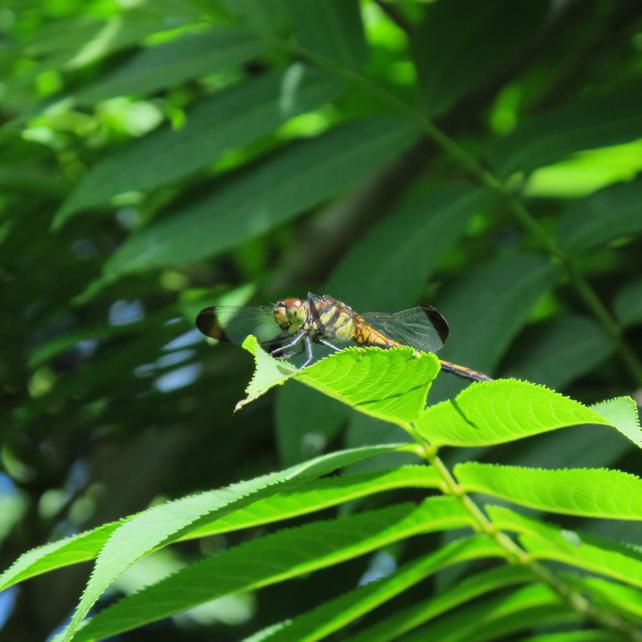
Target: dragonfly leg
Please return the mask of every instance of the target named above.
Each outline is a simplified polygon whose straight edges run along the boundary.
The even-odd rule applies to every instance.
[[[313,359],[312,344],[310,337],[306,335],[304,340],[306,351],[306,355],[307,357],[305,362],[301,365],[300,369],[302,369],[309,365]]]
[[[298,333],[293,340],[271,351],[270,355],[274,356],[277,354],[295,346],[305,335],[303,332]]]
[[[341,349],[337,347],[328,341],[320,338],[321,339],[318,339],[319,342],[337,352]]]

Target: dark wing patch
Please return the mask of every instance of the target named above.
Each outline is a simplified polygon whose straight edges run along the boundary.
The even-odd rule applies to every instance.
[[[422,306],[422,308],[437,331],[443,343],[445,344],[449,335],[449,326],[447,321],[443,315],[438,310],[431,306]]]
[[[417,306],[413,308],[390,314],[384,313],[368,313],[361,315],[366,322],[387,337],[404,345],[410,346],[422,352],[436,352],[444,346],[444,338],[448,333],[448,327],[443,317],[436,310]]]
[[[219,340],[223,338],[224,333],[223,329],[218,322],[215,307],[207,307],[200,311],[196,319],[195,323],[200,332],[206,336]]]
[[[196,326],[206,336],[220,340],[227,340],[240,345],[249,334],[255,335],[260,343],[272,342],[280,337],[285,335],[274,319],[272,308],[267,306],[244,307],[226,306],[211,306],[203,309],[196,318]]]

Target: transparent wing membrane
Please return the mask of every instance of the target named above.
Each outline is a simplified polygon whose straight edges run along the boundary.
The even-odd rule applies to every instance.
[[[242,343],[247,336],[251,334],[257,337],[260,343],[270,343],[286,336],[274,320],[272,307],[268,306],[239,307],[233,306],[217,306],[206,308],[197,316],[196,325],[202,333],[216,339],[228,340],[238,344]]]
[[[395,313],[366,313],[362,315],[366,323],[370,325],[390,339],[424,352],[436,352],[442,348],[448,335],[448,327],[444,318],[434,308],[419,306]]]

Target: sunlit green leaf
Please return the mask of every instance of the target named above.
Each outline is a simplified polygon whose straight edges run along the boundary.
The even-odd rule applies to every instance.
[[[545,511],[590,517],[636,520],[642,519],[642,479],[630,474],[615,470],[599,469],[566,469],[556,470],[536,469],[471,462],[466,462],[455,466],[455,473],[460,482],[468,492],[478,492],[502,498],[515,503]]]
[[[420,487],[427,488],[439,488],[442,482],[434,470],[425,466],[405,466],[394,470],[384,470],[362,475],[336,476],[310,482],[301,482],[292,487],[274,488],[271,494],[212,519],[205,517],[186,529],[179,539],[188,540],[266,524],[287,519],[321,510],[365,496],[400,488]],[[37,575],[70,565],[94,559],[121,523],[113,522],[87,532],[33,549],[20,557],[0,578],[0,590]],[[393,452],[393,449],[373,450],[371,454]]]
[[[508,442],[533,435],[574,425],[591,424],[609,425],[608,421],[592,410],[567,397],[541,386],[522,381],[506,379],[472,385],[459,394],[454,400],[442,402],[426,409],[415,423],[420,433],[434,445],[469,446],[482,446]]]
[[[272,473],[216,490],[186,497],[182,499],[155,506],[125,522],[116,529],[99,554],[91,576],[72,619],[65,632],[65,639],[70,639],[82,620],[99,597],[129,566],[161,545],[177,539],[189,528],[198,526],[206,520],[211,521],[216,515],[249,503],[273,491],[276,485],[299,479],[315,478],[361,459],[381,452],[381,448],[374,447],[340,452],[320,457],[276,473]],[[389,447],[383,447],[384,451],[395,450]]]
[[[529,552],[540,558],[560,561],[575,567],[616,579],[630,585],[642,588],[642,557],[639,550],[620,544],[573,531],[563,530],[558,527],[527,517],[509,509],[498,506],[487,506],[486,510],[497,527],[503,530],[514,531],[522,534],[521,540]]]
[[[239,403],[238,408],[254,400],[272,387],[291,379],[299,381],[368,415],[404,426],[416,418],[424,406],[430,385],[439,372],[438,359],[431,353],[418,353],[410,348],[398,348],[387,350],[376,348],[347,348],[298,371],[288,364],[273,358],[262,350],[253,336],[244,342],[244,347],[254,355],[257,367],[247,392],[249,397]]]
[[[404,504],[323,522],[315,522],[298,528],[288,529],[241,545],[192,565],[102,611],[72,638],[77,641],[106,637],[162,618],[223,595],[256,588],[279,582],[359,556],[396,541],[418,534],[461,527],[467,524],[470,518],[456,498],[433,498],[424,501],[419,507],[411,504]]]

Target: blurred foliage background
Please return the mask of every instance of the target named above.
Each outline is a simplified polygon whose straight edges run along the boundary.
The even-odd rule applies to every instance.
[[[253,476],[336,447],[401,439],[393,427],[348,412],[312,391],[290,386],[235,415],[231,413],[252,371],[249,356],[233,345],[208,346],[192,325],[195,314],[203,305],[261,303],[312,292],[332,294],[361,311],[401,309],[421,302],[436,305],[452,324],[444,357],[498,376],[517,376],[551,386],[587,403],[624,393],[642,399],[642,106],[642,2],[568,0],[393,2],[330,0],[5,0],[0,8],[0,281],[2,288],[0,384],[2,440],[0,486],[0,568],[32,547],[143,509],[151,503]],[[352,562],[302,582],[298,593],[280,587],[207,605],[121,639],[152,640],[232,640],[352,587],[373,559]],[[44,639],[68,618],[87,576],[74,568],[43,576],[0,595],[1,638],[15,642]],[[601,430],[578,429],[476,454],[477,459],[549,466],[615,465],[624,470],[641,470],[626,442]],[[245,533],[187,544],[136,566],[121,579],[117,589],[128,593],[190,560],[252,535]],[[430,401],[448,398],[466,383],[442,374]],[[610,536],[641,544],[640,530],[609,522]]]

